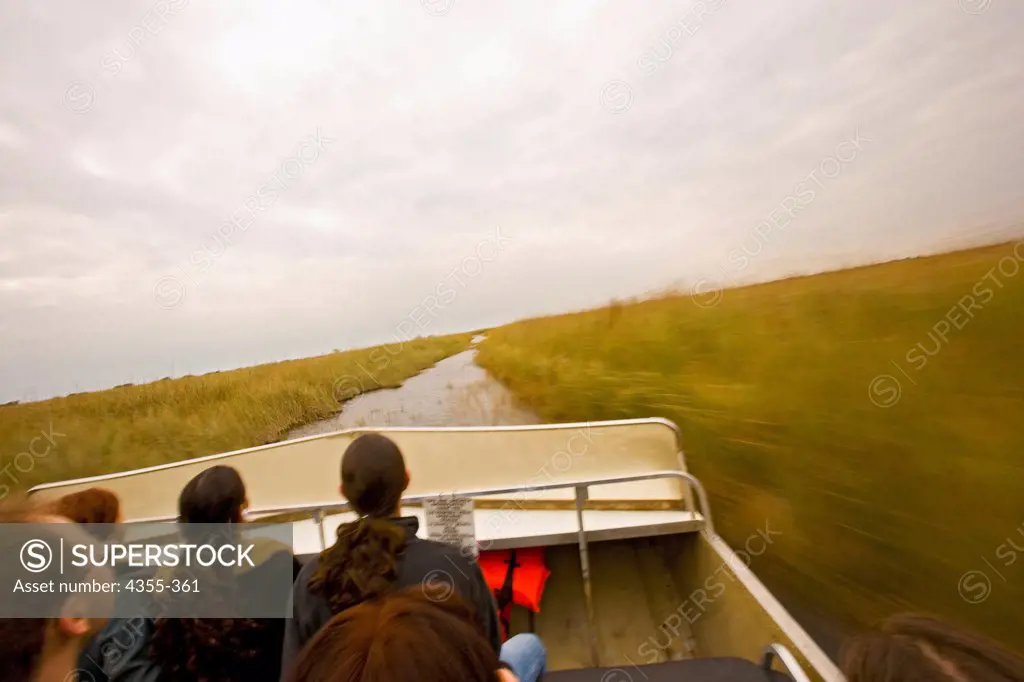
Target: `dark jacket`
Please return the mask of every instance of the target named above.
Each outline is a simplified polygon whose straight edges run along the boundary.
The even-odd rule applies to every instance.
[[[399,557],[398,576],[394,588],[412,587],[423,583],[429,577],[432,582],[441,581],[450,582],[464,600],[476,608],[478,620],[484,629],[484,633],[496,652],[500,651],[501,639],[496,609],[492,594],[477,563],[452,546],[418,538],[419,521],[415,516],[392,519],[407,532],[407,542]],[[324,597],[309,592],[309,582],[319,564],[320,557],[316,556],[302,567],[293,590],[293,617],[286,623],[282,661],[282,681],[286,676],[304,646],[333,616]]]
[[[170,682],[163,674],[160,666],[149,654],[150,643],[155,629],[155,622],[153,618],[136,617],[132,618],[113,618],[99,634],[90,641],[79,660],[79,679],[83,682]],[[265,627],[255,636],[259,639],[252,645],[262,653],[259,661],[254,662],[254,674],[247,675],[247,680],[254,682],[276,682],[281,665],[280,655],[286,619],[260,619]],[[290,565],[295,576],[301,567],[290,551],[276,551],[258,566],[240,577],[240,585],[245,594],[252,594],[258,599],[257,590],[267,582],[260,574],[265,571],[278,576],[281,570]],[[283,612],[284,602],[275,610]]]
[[[147,652],[154,623],[150,618],[112,618],[106,626],[88,645],[79,659],[79,680],[93,682],[121,681],[126,682],[160,682],[160,668],[150,658]]]

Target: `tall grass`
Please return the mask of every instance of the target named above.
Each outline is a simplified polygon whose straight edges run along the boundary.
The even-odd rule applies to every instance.
[[[719,532],[735,546],[766,524],[782,534],[753,568],[767,581],[847,622],[860,625],[900,610],[926,610],[972,625],[1024,652],[1019,606],[1024,600],[1024,553],[1007,545],[1024,548],[1024,285],[1024,244],[993,247],[726,290],[722,298],[677,296],[518,323],[491,331],[477,359],[529,406],[551,421],[663,416],[680,424],[689,465],[710,489]]]
[[[328,417],[341,408],[339,402],[374,388],[395,386],[441,359],[468,347],[469,334],[419,339],[402,344],[335,353],[312,358],[118,388],[30,403],[0,406],[0,496],[43,482],[120,471],[274,442],[294,427]]]

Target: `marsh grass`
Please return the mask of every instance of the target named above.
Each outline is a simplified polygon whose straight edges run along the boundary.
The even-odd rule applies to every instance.
[[[342,352],[198,376],[191,376],[29,403],[0,406],[0,496],[44,482],[128,470],[274,442],[297,426],[329,417],[340,409],[340,400],[380,387],[393,387],[444,358],[468,348],[469,334],[411,340],[403,344]],[[34,453],[49,451],[42,457],[28,453],[33,438],[52,431],[51,437],[35,441]]]
[[[764,580],[854,626],[907,609],[938,613],[979,628],[1024,652],[1019,608],[1024,598],[1024,551],[1009,555],[1008,538],[1024,548],[1024,272],[985,279],[1003,258],[1016,261],[1010,244],[726,290],[719,304],[704,309],[688,296],[672,296],[574,314],[530,320],[493,330],[480,348],[478,361],[546,420],[559,421],[664,416],[680,424],[689,465],[708,486],[719,532],[734,545],[768,522],[783,534],[755,567]],[[986,280],[992,297],[963,324],[963,314],[941,344],[934,327],[966,295]],[[960,596],[960,579],[970,570],[982,570],[991,581],[991,594],[977,604]],[[884,409],[871,402],[894,393],[868,394],[872,380],[885,373],[902,382],[900,399]],[[938,348],[922,368],[915,357]],[[977,599],[977,576],[966,596]]]

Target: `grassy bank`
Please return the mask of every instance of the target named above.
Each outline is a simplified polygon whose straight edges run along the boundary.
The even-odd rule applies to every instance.
[[[1024,597],[1024,554],[1007,543],[1024,548],[1024,427],[1024,363],[1020,362],[1024,333],[1024,245],[1011,244],[727,290],[720,298],[679,296],[518,323],[491,331],[477,359],[529,406],[551,421],[666,416],[681,426],[689,464],[709,487],[719,530],[735,547],[767,522],[782,534],[753,567],[764,579],[852,623],[865,623],[899,610],[925,610],[974,626],[1024,651],[1018,608]]]
[[[368,390],[399,385],[403,380],[468,346],[469,334],[413,340],[404,344],[334,353],[312,358],[263,365],[242,369],[81,394],[32,403],[0,406],[0,496],[43,482],[144,467],[276,441],[291,428],[331,416],[343,401]]]

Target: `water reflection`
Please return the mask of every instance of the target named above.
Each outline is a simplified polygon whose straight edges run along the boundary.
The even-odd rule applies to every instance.
[[[433,367],[409,379],[398,389],[384,389],[361,395],[345,403],[342,410],[332,418],[294,429],[285,438],[290,439],[347,429],[369,426],[476,426],[541,423],[534,413],[517,405],[509,391],[475,363],[476,350],[469,350],[442,360]]]

